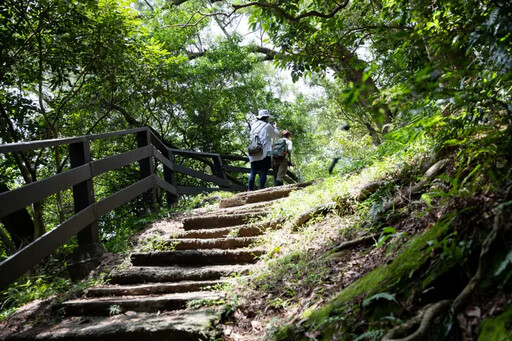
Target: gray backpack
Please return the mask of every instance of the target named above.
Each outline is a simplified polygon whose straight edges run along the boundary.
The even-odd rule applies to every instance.
[[[288,147],[287,142],[285,138],[281,138],[273,141],[272,148],[272,157],[277,160],[281,160],[285,158],[288,152]]]
[[[260,131],[266,126],[265,122],[260,129],[256,132],[254,134],[252,137],[251,141],[248,148],[248,152],[249,156],[257,156],[262,155],[263,151],[263,146],[260,140],[259,135]]]

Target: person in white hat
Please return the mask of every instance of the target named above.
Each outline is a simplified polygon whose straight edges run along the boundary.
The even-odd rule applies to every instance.
[[[276,122],[272,126],[269,122],[270,115],[268,110],[264,109],[259,110],[257,120],[251,125],[251,137],[257,135],[259,138],[263,147],[263,152],[259,155],[249,156],[251,167],[251,172],[249,178],[248,190],[250,191],[254,190],[254,186],[256,175],[259,174],[259,188],[264,189],[268,171],[271,167],[271,162],[272,138],[276,138],[280,136]]]

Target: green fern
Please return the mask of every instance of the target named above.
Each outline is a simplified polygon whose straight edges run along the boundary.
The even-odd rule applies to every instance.
[[[372,301],[374,301],[380,299],[384,299],[392,302],[399,303],[393,294],[391,294],[387,292],[381,292],[383,293],[378,293],[363,301],[363,307],[366,307],[370,305]]]
[[[372,340],[380,340],[384,334],[384,330],[379,329],[377,330],[371,330],[364,333],[360,335],[352,341],[359,341],[367,339]]]

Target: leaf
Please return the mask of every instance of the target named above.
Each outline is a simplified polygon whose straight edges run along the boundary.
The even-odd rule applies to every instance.
[[[385,234],[395,233],[397,232],[395,228],[391,227],[386,227],[382,229],[382,233]]]
[[[366,307],[370,305],[372,301],[380,299],[384,299],[398,304],[399,303],[393,294],[391,294],[387,292],[381,292],[383,293],[378,293],[363,301],[363,307]]]
[[[498,267],[498,269],[496,270],[494,275],[497,276],[501,275],[502,272],[506,270],[510,263],[511,265],[512,261],[512,249],[506,256],[504,260],[502,261]]]
[[[464,185],[482,166],[481,163],[480,165],[479,163],[463,181],[462,181],[461,185]]]
[[[384,334],[385,333],[384,330],[378,329],[380,330],[371,330],[364,333],[360,335],[352,341],[358,341],[371,339],[369,340],[379,340]]]

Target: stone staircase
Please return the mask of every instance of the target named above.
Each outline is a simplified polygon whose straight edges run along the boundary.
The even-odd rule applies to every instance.
[[[63,302],[60,308],[64,310],[65,318],[58,322],[44,324],[11,336],[6,340],[138,340],[184,340],[208,340],[215,338],[214,324],[219,321],[222,311],[218,306],[194,309],[189,306],[191,302],[212,301],[222,299],[224,294],[211,288],[229,281],[233,274],[246,274],[250,268],[265,251],[261,248],[255,248],[250,246],[265,229],[279,228],[280,220],[261,223],[253,222],[268,214],[270,205],[292,192],[310,184],[304,183],[243,193],[221,201],[218,209],[212,212],[197,213],[182,220],[179,233],[165,242],[173,251],[138,252],[131,255],[131,266],[125,269],[113,271],[110,276],[109,284],[88,289],[81,298]]]

